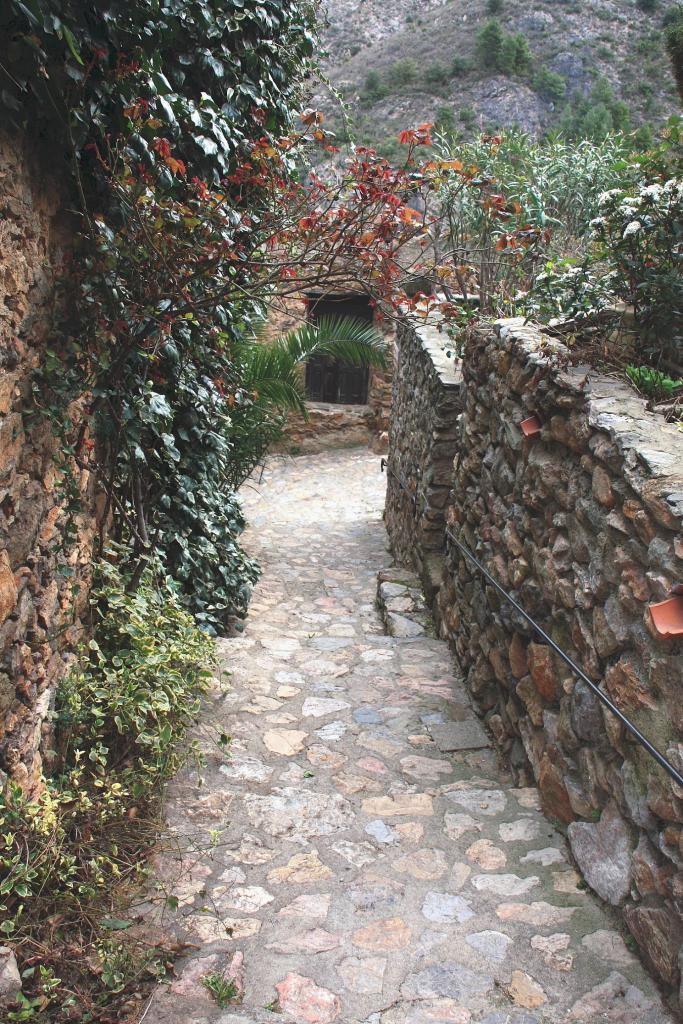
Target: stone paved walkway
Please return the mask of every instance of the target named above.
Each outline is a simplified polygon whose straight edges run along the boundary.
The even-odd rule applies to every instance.
[[[458,750],[464,730],[448,726],[475,719],[444,643],[424,635],[403,639],[385,636],[374,605],[377,571],[390,563],[381,518],[384,481],[376,457],[354,451],[273,462],[258,492],[248,492],[249,546],[264,568],[244,635],[219,645],[230,686],[216,689],[197,735],[208,756],[205,769],[184,771],[169,791],[168,815],[178,846],[159,856],[159,875],[180,905],[162,915],[188,945],[173,983],[158,990],[145,1024],[260,1024],[281,1022],[368,1024],[539,1024],[549,1022],[652,1024],[669,1021],[653,985],[604,910],[581,886],[567,859],[565,842],[539,811],[535,789],[514,789],[489,749]],[[225,998],[236,992],[243,1003],[221,1010],[201,979],[224,985]],[[220,733],[232,736],[229,757],[220,746]]]

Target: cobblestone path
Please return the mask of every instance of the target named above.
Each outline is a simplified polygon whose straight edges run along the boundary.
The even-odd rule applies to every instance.
[[[160,855],[157,870],[179,907],[160,922],[188,943],[172,984],[158,989],[145,1024],[259,1024],[285,1022],[367,1024],[545,1024],[551,1022],[655,1024],[669,1020],[653,984],[605,911],[578,883],[561,836],[539,811],[535,788],[514,789],[490,749],[457,749],[478,731],[471,710],[444,643],[426,636],[400,639],[385,636],[374,604],[377,570],[389,564],[382,518],[383,484],[377,457],[356,451],[273,462],[261,485],[246,498],[251,525],[246,543],[265,569],[242,637],[219,644],[229,681],[207,703],[198,737],[208,759],[205,768],[185,770],[170,789],[167,812],[178,846]],[[242,1004],[220,1009],[206,982],[227,1000],[235,994]],[[220,745],[221,732],[232,737],[228,757]]]

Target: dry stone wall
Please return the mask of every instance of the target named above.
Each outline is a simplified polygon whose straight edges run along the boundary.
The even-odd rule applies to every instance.
[[[439,586],[443,567],[445,512],[452,483],[453,461],[459,442],[458,416],[461,406],[461,374],[457,362],[447,355],[446,336],[431,328],[415,328],[404,323],[399,330],[393,385],[392,414],[389,432],[389,443],[386,520],[395,556],[403,564],[416,570],[422,579],[428,601],[432,601]]]
[[[79,637],[87,599],[90,559],[94,529],[92,482],[86,472],[77,479],[88,512],[74,523],[75,540],[67,542],[60,477],[54,458],[59,446],[46,419],[35,415],[35,406],[31,399],[32,375],[50,341],[50,324],[55,301],[55,281],[62,253],[71,236],[72,227],[61,215],[63,204],[52,173],[46,175],[31,148],[16,137],[0,136],[0,783],[6,774],[30,791],[36,788],[49,741],[48,719],[57,683],[65,671],[69,654]]]
[[[651,411],[627,383],[569,363],[564,347],[520,321],[507,321],[469,336],[463,359],[463,402],[447,512],[448,523],[490,571],[680,771],[683,767],[683,640],[658,636],[647,607],[669,597],[675,584],[683,580],[683,434]],[[447,544],[445,570],[437,601],[441,632],[450,639],[474,699],[521,783],[537,782],[546,814],[565,824],[576,863],[591,887],[620,912],[649,964],[673,994],[679,990],[683,960],[683,793],[611,714],[475,571],[452,544]],[[424,543],[392,486],[386,518],[396,555],[404,560]],[[415,397],[396,389],[395,421],[415,419],[415,408],[436,400],[417,375]],[[429,444],[419,433],[409,444],[404,428],[393,425],[390,437],[405,448],[389,456],[408,465],[410,443],[421,460]],[[401,364],[421,358],[425,348],[415,332],[403,332]],[[527,439],[518,425],[533,414],[541,421],[541,433]],[[432,426],[423,416],[422,431]]]

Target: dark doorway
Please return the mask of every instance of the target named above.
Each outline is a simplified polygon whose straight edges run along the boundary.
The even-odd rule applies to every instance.
[[[312,359],[306,364],[306,392],[309,400],[329,403],[365,405],[367,403],[369,374],[367,367],[359,367],[350,365],[328,356],[319,356]],[[373,319],[373,310],[366,296],[354,294],[321,296],[313,294],[309,296],[309,320],[315,322],[324,317],[350,317],[371,323]]]

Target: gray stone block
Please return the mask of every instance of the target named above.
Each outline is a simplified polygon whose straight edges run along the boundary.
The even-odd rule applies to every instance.
[[[465,721],[430,725],[429,730],[434,741],[441,751],[446,752],[486,748],[491,745],[491,741],[479,721],[475,719],[470,719]]]

